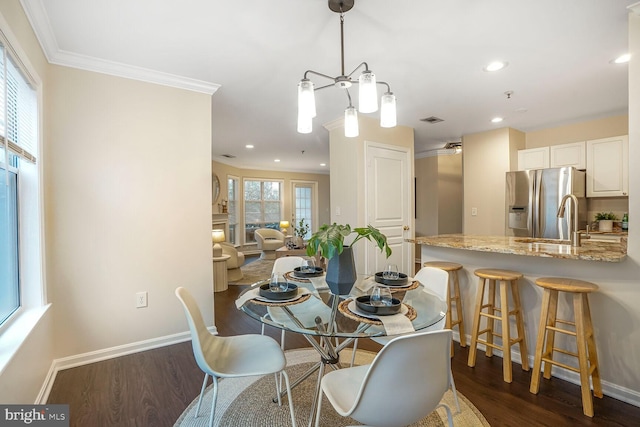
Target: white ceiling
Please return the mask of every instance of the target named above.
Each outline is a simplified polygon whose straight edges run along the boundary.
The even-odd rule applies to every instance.
[[[627,6],[638,0],[546,0],[530,1],[498,0],[357,0],[354,8],[345,15],[345,67],[347,73],[364,60],[380,79],[389,83],[398,100],[398,124],[415,128],[415,153],[440,148],[447,142],[460,140],[462,135],[507,126],[526,131],[626,113],[628,104],[627,65],[613,65],[608,61],[627,51]],[[327,173],[329,159],[328,132],[322,125],[341,117],[346,106],[345,96],[333,87],[316,93],[318,112],[311,135],[296,133],[297,84],[308,68],[334,77],[340,74],[339,16],[329,10],[326,0],[245,0],[241,2],[208,0],[21,0],[50,62],[191,88],[213,94],[212,158],[238,167]],[[508,60],[508,67],[496,73],[485,73],[482,68],[495,59]],[[418,120],[432,115],[443,119],[442,123],[428,124]],[[500,125],[489,122],[495,116],[505,117]],[[222,154],[235,155],[236,159],[225,159]],[[244,148],[246,144],[256,145],[252,151]],[[503,92],[514,91],[510,100]],[[327,82],[313,79],[319,87]]]

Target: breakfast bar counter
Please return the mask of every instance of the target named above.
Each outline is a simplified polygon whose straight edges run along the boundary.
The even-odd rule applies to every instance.
[[[521,355],[516,347],[511,349],[511,358],[516,364],[521,363],[523,357],[527,357],[532,366],[543,298],[543,290],[535,282],[542,277],[557,277],[587,281],[598,285],[599,290],[588,296],[593,324],[604,394],[628,402],[640,403],[640,359],[629,354],[640,355],[640,330],[638,324],[636,296],[640,290],[639,260],[627,251],[627,235],[620,235],[620,241],[599,241],[604,239],[594,234],[579,247],[554,243],[559,241],[518,237],[450,234],[414,238],[409,241],[419,246],[418,255],[421,264],[432,261],[457,263],[464,267],[458,271],[460,292],[466,339],[469,343],[479,280],[474,272],[480,269],[497,269],[514,271],[524,275],[517,281],[524,321],[525,338],[529,355]],[[580,385],[577,374],[564,368],[554,366],[552,375]],[[573,305],[565,299],[559,302],[557,317],[561,319],[573,319]],[[562,354],[563,362],[569,365],[576,363],[568,356]],[[460,341],[459,331],[454,327],[454,341]],[[496,354],[500,356],[502,352],[496,350]]]
[[[434,236],[420,237],[406,240],[409,242],[429,246],[477,251],[540,257],[610,262],[619,262],[625,259],[627,250],[627,244],[626,236],[621,238],[620,242],[608,241],[593,241],[589,239],[584,239],[581,247],[572,247],[568,242],[549,239],[503,236],[486,236],[478,235],[447,234]]]

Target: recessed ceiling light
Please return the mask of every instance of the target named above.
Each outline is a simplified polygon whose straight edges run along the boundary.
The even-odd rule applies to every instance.
[[[251,144],[247,144],[246,146],[245,144],[245,148],[249,149],[253,149],[254,147],[255,146]]]
[[[610,61],[611,63],[616,64],[624,64],[629,62],[630,60],[630,54],[626,53],[628,54],[624,54]]]
[[[508,62],[498,61],[494,61],[489,64],[485,67],[482,69],[487,72],[491,72],[500,70],[504,68],[508,65]]]
[[[280,159],[274,159],[274,162],[280,162]]]
[[[492,123],[498,123],[503,121],[503,118],[501,117],[496,117],[491,120]]]
[[[321,167],[325,167],[326,165],[326,163],[321,163],[320,165]]]

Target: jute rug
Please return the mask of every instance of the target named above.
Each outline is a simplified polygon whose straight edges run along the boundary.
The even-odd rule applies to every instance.
[[[268,279],[271,274],[274,262],[274,260],[269,260],[257,259],[248,263],[247,263],[240,268],[243,273],[243,278],[233,282],[229,282],[230,285],[241,285],[252,284],[264,279]]]
[[[220,380],[214,425],[220,427],[279,427],[292,425],[286,395],[281,407],[271,401],[275,394],[275,386],[273,374],[265,377],[252,377]],[[453,410],[455,427],[467,427],[490,426],[479,411],[458,391],[458,395],[461,411],[457,415],[452,393],[448,391],[442,400]],[[306,426],[309,418],[312,397],[316,386],[317,375],[314,374],[292,390],[297,426]],[[185,427],[208,426],[212,394],[210,386],[205,393],[199,417],[193,418],[197,404],[197,396],[176,422],[174,427]],[[287,350],[287,372],[292,381],[319,360],[317,352],[311,349]],[[339,416],[324,396],[320,425],[327,427],[358,425],[356,420]],[[447,426],[447,419],[445,410],[441,408],[413,426]],[[365,364],[370,362],[376,354],[358,350],[355,364]],[[349,350],[344,350],[341,354],[342,361],[349,361],[351,357]]]

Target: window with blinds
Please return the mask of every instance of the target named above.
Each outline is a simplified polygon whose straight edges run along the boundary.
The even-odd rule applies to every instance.
[[[11,51],[0,41],[1,56],[0,73],[0,138],[5,150],[22,158],[35,163],[37,152],[38,130],[37,111],[37,94],[28,78],[16,64],[17,60],[11,55]]]
[[[0,30],[0,326],[21,308],[20,239],[21,214],[19,197],[20,191],[21,161],[27,161],[26,165],[35,164],[38,144],[38,96],[33,84],[18,57],[5,40],[4,35]],[[26,200],[31,199],[32,194],[23,194]],[[30,242],[24,242],[27,247]]]
[[[281,212],[282,210],[282,182],[278,181],[251,179],[244,179],[244,208],[245,230],[245,243],[250,243],[255,242],[254,231],[259,228],[271,228],[279,230],[279,224],[282,218]]]

